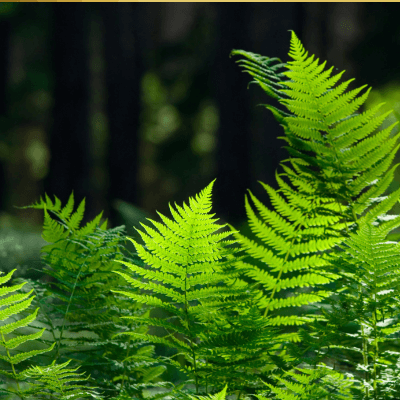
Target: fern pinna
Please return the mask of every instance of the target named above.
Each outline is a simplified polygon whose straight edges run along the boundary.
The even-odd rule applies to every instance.
[[[130,258],[121,253],[121,235],[125,226],[107,230],[107,219],[102,225],[98,226],[102,213],[84,227],[78,228],[85,209],[85,199],[81,202],[76,212],[71,215],[74,205],[73,192],[63,209],[60,201],[56,196],[54,204],[46,195],[46,203],[41,198],[39,203],[21,208],[31,208],[44,209],[44,222],[43,239],[52,243],[42,248],[45,273],[56,279],[50,284],[34,283],[35,291],[40,287],[43,291],[37,292],[38,302],[41,310],[39,322],[52,333],[44,343],[57,343],[56,352],[48,356],[56,361],[60,357],[66,360],[73,360],[83,371],[94,375],[88,383],[100,385],[107,399],[123,392],[143,398],[142,392],[148,382],[150,386],[171,386],[168,382],[151,383],[161,375],[166,368],[153,360],[154,347],[140,343],[135,348],[121,340],[110,340],[114,333],[132,329],[132,323],[127,326],[121,323],[120,315],[137,315],[146,316],[150,312],[143,306],[128,304],[127,299],[110,293],[110,288],[123,287],[124,280],[111,272],[116,267],[110,260],[121,259],[133,261],[144,266],[136,255],[130,253]],[[51,219],[49,212],[53,213],[61,222]],[[143,326],[137,330],[143,333],[147,331]],[[136,355],[135,361],[125,359]]]
[[[331,296],[332,292],[321,290],[313,294],[301,293],[285,299],[275,297],[281,289],[309,286],[314,287],[341,278],[335,283],[344,290],[349,289],[343,285],[343,271],[331,267],[328,261],[318,254],[332,249],[358,228],[372,222],[389,232],[400,225],[400,216],[385,215],[399,199],[400,189],[387,196],[381,196],[391,183],[397,164],[388,170],[400,145],[395,146],[400,134],[390,137],[390,133],[397,122],[373,136],[366,137],[381,124],[390,112],[378,117],[372,118],[382,104],[359,115],[352,114],[367,98],[369,91],[352,101],[364,86],[342,95],[351,80],[347,81],[332,89],[343,73],[330,77],[333,68],[323,72],[325,64],[319,65],[313,56],[309,57],[293,31],[290,55],[295,61],[273,65],[278,60],[239,50],[232,51],[232,55],[242,55],[247,59],[238,61],[263,89],[269,95],[287,107],[290,113],[284,112],[272,106],[266,105],[284,129],[286,136],[282,138],[290,144],[286,148],[293,157],[289,159],[294,169],[282,164],[286,173],[276,176],[280,189],[276,191],[262,183],[278,212],[270,211],[249,191],[251,197],[261,215],[262,221],[256,216],[246,196],[245,203],[251,229],[267,246],[259,246],[239,233],[234,234],[250,256],[258,259],[265,265],[263,269],[241,262],[242,266],[248,269],[246,274],[265,288],[267,295],[258,303],[266,318],[269,311],[278,310],[283,307],[307,305],[312,302]],[[312,320],[327,321],[324,317],[316,314],[308,316],[295,316],[285,317],[278,315],[269,318],[271,325],[309,324]],[[291,342],[298,342],[306,333],[301,328],[299,336],[295,333],[289,339],[288,348],[295,349]],[[284,279],[284,274],[302,270],[307,272],[294,278]],[[280,176],[287,176],[297,190],[293,190]],[[279,191],[287,196],[288,202],[278,195]],[[286,68],[285,72],[277,74],[278,68]],[[275,249],[278,255],[273,254],[267,247]],[[269,272],[277,273],[276,277]]]

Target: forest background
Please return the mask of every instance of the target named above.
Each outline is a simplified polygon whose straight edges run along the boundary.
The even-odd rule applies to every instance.
[[[247,188],[266,205],[272,209],[269,199],[258,180],[276,188],[275,171],[282,172],[279,162],[289,157],[281,138],[283,131],[270,112],[256,105],[266,103],[281,107],[255,86],[247,87],[250,79],[229,55],[232,49],[240,49],[289,62],[290,29],[294,30],[306,49],[335,70],[346,70],[342,81],[355,77],[348,90],[367,84],[373,88],[368,99],[359,112],[385,100],[379,114],[393,108],[400,112],[400,27],[397,21],[399,5],[395,3],[73,3],[0,3],[0,271],[6,273],[17,267],[13,278],[24,277],[37,279],[41,276],[27,268],[42,268],[39,249],[46,243],[42,238],[43,210],[13,208],[32,204],[46,193],[53,200],[56,195],[64,206],[73,190],[76,207],[86,197],[86,209],[81,227],[103,211],[103,219],[108,218],[108,228],[125,225],[128,236],[140,238],[132,227],[147,216],[159,221],[156,210],[169,217],[168,202],[181,204],[217,178],[213,191],[213,211],[222,223],[228,222],[256,241],[247,228],[244,198]],[[400,179],[397,171],[394,181],[397,189]],[[393,115],[382,129],[394,122]],[[399,213],[399,204],[392,211]],[[126,246],[133,251],[130,241]]]

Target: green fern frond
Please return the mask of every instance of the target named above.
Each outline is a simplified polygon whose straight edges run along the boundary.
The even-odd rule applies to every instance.
[[[26,378],[35,379],[30,375],[31,369],[27,369],[19,373],[16,373],[14,366],[36,355],[51,351],[54,347],[55,343],[48,349],[32,350],[28,352],[22,352],[12,356],[9,351],[31,340],[39,339],[45,331],[45,327],[39,332],[28,335],[19,335],[7,341],[4,335],[13,333],[19,328],[27,326],[35,320],[38,311],[38,307],[35,312],[22,319],[0,326],[1,341],[0,345],[6,349],[7,356],[0,356],[1,359],[11,364],[12,371],[0,370],[0,373],[17,381],[17,390],[0,389],[0,393],[18,394],[22,399],[26,396],[35,395],[35,398],[40,395],[48,395],[50,392],[42,392],[38,384],[32,383],[30,388],[22,391],[19,386],[19,382],[28,380]],[[0,300],[0,306],[9,306],[0,311],[0,320],[2,321],[14,315],[19,314],[30,305],[34,297],[28,298],[33,290],[28,293],[13,295]],[[87,396],[87,392],[83,391],[81,386],[67,386],[66,384],[71,381],[70,377],[64,376],[62,380],[58,380],[63,393],[67,393],[69,389],[74,388],[73,392],[75,396],[69,398],[78,398],[83,396]],[[15,269],[4,277],[0,279],[0,296],[6,295],[21,289],[25,282],[19,285],[8,287],[1,287],[5,282],[9,281]],[[46,387],[51,390],[55,390],[55,384],[51,384]],[[64,367],[62,365],[54,367],[57,371]],[[62,372],[69,372],[68,369]],[[95,394],[94,398],[99,398]]]
[[[273,65],[275,60],[240,50],[235,50],[230,54],[243,56],[245,60],[239,60],[240,64],[268,94],[287,108],[288,113],[266,105],[284,129],[286,136],[282,138],[290,145],[285,147],[292,157],[280,164],[286,173],[275,176],[280,187],[277,191],[260,182],[268,193],[275,211],[270,211],[248,191],[262,218],[253,211],[246,194],[245,203],[250,228],[263,245],[258,244],[238,233],[230,226],[236,239],[240,241],[249,256],[259,260],[258,267],[241,261],[237,266],[249,277],[262,286],[267,295],[258,301],[259,308],[264,310],[265,318],[272,311],[269,321],[270,325],[306,324],[325,319],[320,315],[284,317],[276,314],[284,307],[306,306],[317,301],[325,303],[334,292],[319,290],[314,293],[296,293],[296,289],[305,286],[316,289],[321,285],[336,281],[337,285],[347,289],[342,281],[350,274],[332,266],[320,253],[334,251],[348,236],[369,221],[388,231],[400,226],[400,216],[386,215],[400,197],[400,188],[388,196],[382,196],[393,179],[394,172],[398,164],[388,170],[400,145],[396,145],[400,133],[389,139],[390,133],[397,122],[373,136],[369,136],[385,119],[389,113],[373,118],[380,106],[359,115],[353,114],[366,100],[369,90],[360,96],[356,97],[365,86],[343,94],[351,80],[334,87],[345,71],[331,77],[332,68],[324,72],[325,63],[321,64],[306,52],[293,30],[289,55],[295,60],[284,64]],[[288,302],[276,296],[282,290],[291,289],[292,295]],[[301,329],[297,336],[293,334],[289,348],[301,340]],[[295,190],[282,180],[281,175],[289,178]],[[297,272],[297,278],[284,276]],[[290,161],[293,169],[282,163]],[[287,201],[278,194],[285,194]],[[283,72],[276,72],[283,67]]]
[[[122,325],[119,316],[125,315],[145,317],[149,315],[148,307],[142,307],[110,292],[111,288],[124,288],[125,281],[110,272],[116,267],[109,262],[116,259],[130,261],[144,266],[139,257],[125,249],[129,257],[122,253],[121,235],[124,231],[124,226],[106,230],[106,222],[99,226],[101,214],[82,228],[78,228],[84,211],[84,200],[76,212],[71,215],[74,203],[72,193],[67,204],[62,210],[61,203],[57,198],[54,205],[47,197],[47,202],[25,207],[43,208],[45,216],[43,239],[55,241],[41,249],[45,273],[56,279],[51,284],[38,282],[32,285],[37,292],[38,304],[41,310],[39,322],[51,332],[53,341],[57,344],[54,356],[56,360],[60,357],[63,361],[72,359],[85,373],[94,372],[94,377],[89,379],[91,384],[99,384],[109,399],[125,389],[131,395],[142,396],[142,379],[151,379],[147,386],[160,386],[164,382],[155,382],[167,367],[158,365],[152,357],[155,346],[146,346],[142,343],[136,344],[133,348],[120,339],[112,340],[111,335],[133,329],[132,324]],[[134,331],[143,334],[147,333],[147,327],[142,326]],[[52,219],[47,211],[48,206],[51,213],[58,217],[61,222]],[[51,342],[45,338],[44,343]]]
[[[295,370],[305,373],[299,374],[293,371],[286,372],[292,378],[288,380],[277,376],[276,379],[285,384],[285,389],[278,388],[266,383],[276,395],[275,399],[286,400],[315,400],[319,399],[340,400],[349,400],[353,399],[351,388],[353,381],[350,376],[345,377],[340,372],[334,371],[322,363],[316,370],[312,370],[304,368],[296,368]],[[258,400],[266,400],[267,398],[257,394]],[[316,381],[321,379],[324,384]],[[298,382],[293,379],[294,377]]]
[[[370,91],[350,102],[365,86],[341,95],[352,80],[347,81],[333,89],[332,87],[341,77],[344,71],[330,78],[332,68],[322,73],[325,63],[318,66],[318,60],[314,61],[314,56],[308,57],[300,41],[292,30],[291,50],[289,54],[295,61],[270,67],[271,60],[249,52],[233,50],[230,55],[241,55],[248,59],[238,61],[262,88],[274,86],[278,101],[287,107],[291,114],[280,114],[278,122],[282,123],[287,137],[281,137],[292,146],[285,147],[294,158],[290,160],[302,175],[311,179],[309,183],[313,188],[318,181],[317,191],[311,194],[324,198],[338,198],[341,202],[341,217],[345,214],[353,221],[357,220],[357,215],[365,211],[372,199],[376,198],[386,190],[393,178],[394,170],[398,164],[388,172],[387,171],[400,145],[394,147],[400,134],[388,139],[389,134],[398,121],[371,138],[366,137],[384,121],[391,111],[372,119],[383,103],[361,115],[351,114],[365,102]],[[390,209],[395,201],[387,201],[383,208],[376,208],[376,212],[368,215],[370,222]],[[286,68],[287,71],[278,74],[274,71],[278,68]],[[369,190],[359,197],[360,191],[371,185]],[[400,188],[390,197],[398,199]],[[315,166],[320,170],[316,173],[307,167]],[[304,151],[311,151],[315,156],[308,156]],[[284,80],[285,75],[292,80]],[[360,138],[364,141],[357,143]],[[382,202],[383,198],[377,201]]]
[[[24,371],[24,376],[31,379],[35,379],[38,383],[33,383],[32,388],[24,392],[25,395],[35,394],[35,396],[42,395],[48,396],[50,394],[52,398],[62,400],[74,400],[89,397],[100,400],[103,399],[91,390],[82,391],[83,387],[79,385],[66,385],[66,383],[79,380],[82,381],[90,378],[82,378],[78,379],[77,377],[84,374],[73,374],[78,369],[66,369],[71,360],[70,360],[65,363],[60,365],[55,365],[55,361],[48,367],[42,368],[38,366],[33,366],[29,369]]]
[[[175,324],[161,319],[124,317],[143,324],[162,327],[171,333],[165,337],[125,332],[120,334],[161,344],[177,349],[192,366],[183,366],[171,359],[164,360],[196,380],[196,390],[202,385],[220,386],[229,381],[232,390],[241,389],[251,378],[243,373],[243,369],[253,369],[265,364],[268,351],[275,348],[274,329],[267,328],[259,313],[258,309],[253,307],[252,312],[245,316],[248,307],[259,293],[254,291],[238,278],[239,273],[231,267],[243,257],[237,255],[237,248],[228,248],[234,241],[225,240],[232,232],[214,233],[224,226],[216,225],[217,219],[212,219],[210,194],[214,181],[194,198],[189,199],[190,208],[184,203],[183,207],[176,205],[177,211],[169,206],[175,221],[159,214],[166,225],[150,220],[159,232],[142,224],[147,233],[138,230],[147,248],[130,239],[143,261],[155,268],[146,270],[138,266],[119,260],[115,261],[125,265],[134,272],[149,280],[146,284],[119,271],[115,271],[135,287],[146,289],[167,297],[169,301],[145,295],[134,295],[120,291],[113,291],[123,294],[140,302],[157,306],[174,315]],[[236,333],[226,333],[234,325]],[[225,282],[225,287],[216,287],[219,282]],[[173,306],[171,302],[181,304],[180,308]],[[185,341],[173,335],[178,333]],[[238,310],[240,315],[231,315]]]
[[[42,235],[43,239],[49,242],[57,242],[57,233],[62,235],[64,233],[61,228],[63,226],[72,233],[84,235],[93,231],[98,224],[102,216],[102,212],[92,221],[87,223],[85,227],[78,228],[83,217],[85,206],[85,199],[83,199],[75,213],[71,216],[74,205],[74,201],[73,190],[65,207],[62,209],[61,201],[55,196],[54,204],[49,197],[45,193],[46,201],[44,201],[40,196],[40,201],[29,206],[20,207],[14,206],[16,208],[23,209],[30,208],[47,210],[53,212],[64,224],[57,226],[56,221],[51,220],[45,211],[45,218],[44,231]],[[105,230],[107,225],[107,218],[102,225],[100,229]],[[65,238],[61,235],[61,239]],[[58,227],[58,230],[53,228]]]
[[[385,372],[389,365],[394,365],[399,358],[400,352],[387,351],[388,345],[384,342],[390,342],[389,336],[400,332],[400,322],[393,318],[393,311],[397,308],[400,301],[400,276],[398,272],[400,263],[399,243],[385,242],[388,229],[375,227],[372,223],[366,223],[356,234],[352,234],[343,244],[343,252],[339,254],[326,254],[325,257],[335,266],[347,273],[347,279],[359,288],[358,292],[341,293],[341,303],[347,303],[347,318],[340,320],[336,313],[330,315],[326,313],[328,324],[333,331],[339,332],[334,341],[330,340],[329,347],[344,350],[358,356],[356,360],[343,358],[348,363],[355,367],[359,364],[363,366],[365,377],[358,376],[359,391],[368,380],[373,380],[374,384],[364,386],[364,395],[368,396],[371,390],[376,399],[386,387],[381,382],[378,371]],[[345,321],[356,321],[360,328],[359,333],[351,335],[353,344],[356,339],[359,345],[350,347],[342,344],[347,342],[342,329]],[[392,386],[396,381],[399,388],[400,377],[397,373],[392,382]],[[349,309],[349,303],[354,306]],[[371,357],[371,363],[367,360]],[[396,396],[400,396],[400,390]]]

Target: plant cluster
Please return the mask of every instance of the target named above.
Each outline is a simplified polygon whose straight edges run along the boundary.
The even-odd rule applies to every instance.
[[[281,164],[285,173],[275,176],[281,189],[275,190],[261,181],[276,211],[267,209],[249,190],[249,195],[259,213],[259,217],[245,195],[245,205],[250,228],[261,243],[256,243],[228,224],[220,225],[210,212],[213,181],[186,204],[170,206],[172,219],[159,213],[163,223],[149,219],[156,229],[143,224],[145,231],[138,230],[144,245],[128,237],[136,249],[125,256],[122,251],[122,227],[106,230],[107,221],[98,227],[101,214],[84,227],[78,228],[84,213],[84,199],[73,214],[73,193],[64,209],[56,196],[54,204],[48,197],[29,207],[44,209],[43,238],[50,243],[41,249],[46,273],[56,280],[50,284],[14,279],[13,285],[5,286],[15,269],[0,279],[0,322],[17,315],[21,318],[0,326],[0,344],[7,352],[0,359],[11,365],[11,370],[0,370],[0,374],[16,380],[16,387],[0,388],[0,394],[27,399],[71,399],[88,398],[122,400],[135,399],[208,399],[221,400],[234,395],[236,399],[308,399],[400,399],[398,338],[399,322],[399,247],[391,231],[400,225],[400,216],[386,214],[398,201],[400,188],[389,195],[382,195],[391,183],[397,165],[389,169],[399,147],[396,142],[400,135],[389,136],[395,124],[370,136],[389,114],[374,117],[381,104],[362,114],[352,114],[367,98],[369,91],[357,97],[363,87],[343,94],[351,80],[332,88],[344,72],[334,75],[305,51],[297,36],[292,31],[290,56],[295,60],[285,64],[278,60],[239,50],[231,52],[244,57],[239,62],[265,92],[287,108],[288,112],[266,105],[284,129],[291,166]],[[161,378],[168,365],[174,367],[189,379],[176,385]],[[35,339],[49,347],[11,353],[15,348]],[[176,350],[173,356],[154,356],[155,344]],[[146,397],[144,391],[155,386],[167,391]],[[167,333],[160,337],[149,332],[150,327],[161,327]],[[28,367],[27,361],[40,354],[42,364]],[[149,313],[161,309],[168,318],[156,318]],[[24,334],[15,330],[29,326],[35,333]],[[15,367],[18,363],[25,369],[17,374]],[[297,313],[288,314],[288,307],[299,309]],[[21,381],[29,384],[28,390],[20,387]],[[281,177],[286,175],[295,190]],[[86,380],[86,385],[69,383]],[[48,213],[54,214],[60,221],[53,220]],[[227,226],[230,230],[216,233]]]

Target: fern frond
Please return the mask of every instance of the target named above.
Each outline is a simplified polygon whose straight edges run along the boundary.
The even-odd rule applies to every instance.
[[[318,179],[319,184],[315,196],[337,198],[351,206],[348,213],[353,219],[366,210],[372,198],[376,198],[385,191],[393,178],[394,170],[398,164],[387,174],[387,170],[400,145],[395,147],[400,133],[387,141],[388,136],[397,122],[372,137],[366,138],[374,129],[382,123],[391,112],[372,118],[383,103],[360,115],[351,114],[366,101],[369,91],[350,102],[365,86],[342,95],[352,79],[332,88],[345,71],[330,77],[332,69],[322,72],[325,63],[318,66],[318,60],[314,61],[314,56],[308,57],[301,43],[292,30],[291,50],[289,54],[294,60],[287,63],[271,66],[272,60],[249,52],[233,50],[230,55],[243,55],[247,60],[238,61],[262,88],[275,86],[274,92],[280,102],[292,112],[276,120],[284,125],[286,137],[281,137],[292,146],[286,148],[295,158],[291,160],[304,175],[310,174],[313,180]],[[383,209],[376,208],[376,212],[369,215],[370,221],[390,209],[393,204],[386,203]],[[307,167],[311,164],[321,171],[316,174]],[[278,74],[274,71],[279,68],[286,68],[287,71]],[[360,196],[361,191],[371,185],[370,191]],[[303,151],[312,151],[316,156],[309,156]],[[341,215],[347,211],[343,203]],[[392,196],[398,198],[399,190]],[[284,80],[285,75],[292,80]],[[270,95],[270,91],[265,92]]]
[[[318,369],[313,370],[301,368],[294,369],[305,374],[299,374],[293,371],[286,372],[292,378],[288,380],[277,376],[276,379],[285,384],[285,389],[278,388],[266,383],[277,396],[276,399],[287,400],[311,400],[316,399],[345,400],[349,400],[353,399],[351,388],[353,381],[348,375],[345,379],[342,373],[335,371],[323,364],[318,365]],[[258,395],[258,400],[265,400],[268,398]],[[316,381],[321,379],[324,384]],[[293,379],[294,377],[298,382]]]
[[[382,227],[378,228],[371,223],[365,223],[357,233],[352,234],[344,243],[343,252],[339,254],[326,254],[325,257],[334,265],[347,273],[360,289],[355,293],[341,293],[341,302],[347,305],[347,315],[340,321],[336,313],[331,315],[326,314],[328,323],[332,330],[341,333],[328,343],[330,348],[346,350],[347,354],[350,350],[359,358],[355,360],[343,358],[349,364],[362,366],[365,376],[358,376],[360,388],[371,379],[375,383],[368,385],[372,388],[373,394],[376,398],[386,389],[379,377],[378,371],[384,372],[390,365],[395,364],[400,355],[400,352],[388,352],[390,339],[387,337],[400,331],[400,322],[393,320],[393,311],[398,306],[400,299],[400,276],[398,272],[400,263],[399,243],[385,242],[386,231]],[[346,345],[348,341],[342,332],[344,323],[349,321],[357,322],[361,328],[356,335],[351,335],[352,343],[357,340],[358,346],[353,345],[351,349]],[[368,397],[370,390],[366,384],[363,393]],[[396,382],[398,387],[400,377],[398,374],[392,383]],[[386,353],[387,357],[383,357],[382,353]],[[371,363],[367,360],[371,357]],[[354,306],[349,310],[351,304]],[[398,391],[396,397],[400,395]]]
[[[57,343],[54,359],[73,360],[73,366],[80,366],[85,373],[93,372],[89,384],[99,384],[108,399],[123,391],[133,395],[142,396],[141,379],[147,376],[153,376],[147,386],[159,386],[163,382],[155,382],[167,367],[158,365],[152,357],[155,346],[144,346],[144,343],[137,343],[133,348],[120,339],[112,339],[111,335],[133,329],[132,323],[125,325],[120,323],[120,316],[140,316],[146,318],[149,314],[148,307],[139,307],[139,303],[133,304],[123,297],[114,295],[109,289],[125,288],[123,279],[110,272],[116,267],[109,262],[116,259],[131,261],[143,266],[140,258],[124,249],[130,256],[123,254],[120,234],[124,232],[124,226],[106,230],[106,222],[99,226],[101,212],[94,220],[87,223],[85,227],[78,228],[84,211],[84,200],[76,212],[72,214],[74,202],[72,193],[67,204],[63,209],[57,197],[54,205],[48,197],[46,203],[42,202],[29,207],[44,209],[45,218],[43,238],[48,241],[55,240],[42,248],[45,273],[56,279],[50,284],[37,282],[33,285],[41,310],[39,322],[51,332],[53,341],[47,338],[43,341]],[[148,328],[141,326],[134,331],[144,335]],[[47,207],[61,222],[51,219]]]
[[[48,367],[42,368],[38,366],[33,366],[29,369],[24,371],[24,377],[34,379],[39,383],[33,383],[31,388],[24,392],[24,395],[36,394],[35,396],[39,395],[52,396],[58,396],[55,398],[62,400],[74,400],[89,397],[100,400],[103,398],[91,390],[82,391],[83,387],[79,385],[66,385],[66,383],[79,380],[86,380],[90,378],[78,379],[77,377],[84,374],[73,374],[78,369],[66,369],[71,360],[61,365],[55,365],[55,361]]]
[[[389,113],[373,118],[380,106],[359,115],[355,112],[366,100],[370,90],[359,96],[365,86],[343,94],[351,80],[334,87],[344,72],[331,76],[333,67],[325,71],[325,63],[321,64],[306,52],[300,41],[292,30],[290,55],[294,61],[273,65],[276,60],[248,52],[233,50],[231,55],[241,55],[245,60],[238,61],[265,92],[287,108],[288,113],[266,105],[286,132],[282,139],[289,144],[286,148],[292,157],[281,164],[285,173],[276,176],[280,188],[276,191],[269,186],[260,182],[268,193],[275,211],[270,211],[249,191],[250,196],[261,215],[260,219],[252,208],[246,194],[245,203],[250,228],[263,245],[258,244],[238,233],[233,233],[249,256],[259,260],[257,267],[243,262],[238,263],[241,270],[265,289],[266,295],[258,301],[259,308],[264,310],[265,318],[271,310],[270,323],[286,325],[293,323],[293,319],[277,315],[281,308],[292,306],[306,306],[318,301],[327,303],[334,292],[319,290],[314,295],[294,292],[303,285],[313,288],[336,281],[339,288],[351,273],[333,267],[321,254],[339,250],[337,246],[363,225],[370,222],[389,231],[400,225],[400,216],[385,215],[399,199],[400,189],[388,196],[381,196],[391,183],[398,164],[389,168],[400,145],[396,145],[400,133],[389,138],[390,133],[397,122],[373,136],[369,136],[385,119]],[[314,314],[310,316],[296,316],[296,324],[303,325],[321,318]],[[288,302],[279,299],[279,291],[290,288],[293,295]],[[301,331],[292,336],[289,348],[295,348],[294,343],[301,341]],[[284,182],[281,176],[288,177],[295,189]],[[299,276],[286,278],[284,274],[292,274],[296,271]],[[289,160],[293,168],[283,164]],[[285,194],[287,201],[278,194]]]
[[[155,268],[146,270],[138,266],[119,260],[117,262],[125,265],[134,272],[149,280],[149,282],[141,282],[119,271],[115,271],[134,286],[144,289],[150,289],[156,294],[167,296],[169,302],[156,298],[152,300],[146,295],[127,295],[135,300],[163,308],[174,316],[176,324],[162,320],[133,318],[139,323],[162,327],[172,333],[165,337],[126,332],[121,334],[162,344],[178,349],[191,366],[182,366],[173,359],[164,360],[196,380],[196,390],[202,385],[220,386],[229,380],[231,390],[241,389],[251,378],[243,373],[243,369],[248,370],[264,365],[268,356],[267,349],[274,349],[276,345],[274,337],[275,330],[266,326],[257,309],[253,307],[251,313],[244,317],[243,312],[259,294],[238,278],[239,272],[231,268],[241,257],[236,248],[227,248],[236,241],[225,240],[232,232],[214,233],[224,226],[216,225],[217,219],[212,219],[210,198],[213,182],[194,198],[189,199],[190,208],[184,203],[183,207],[176,205],[176,210],[170,206],[174,221],[160,214],[164,224],[150,220],[159,232],[147,226],[143,225],[147,233],[138,230],[147,247],[141,245],[129,237],[143,261]],[[235,333],[226,333],[233,325],[235,329]],[[180,308],[170,305],[171,301],[180,304]],[[224,282],[225,286],[216,287],[218,282]],[[238,310],[239,315],[231,315]],[[179,334],[179,339],[173,334]]]
[[[11,364],[12,371],[0,370],[0,374],[7,376],[16,380],[18,390],[0,389],[0,393],[18,394],[23,400],[24,396],[34,395],[36,399],[40,395],[48,395],[50,392],[43,392],[37,383],[31,383],[31,388],[21,391],[18,382],[36,378],[31,375],[31,369],[27,369],[17,374],[13,366],[36,355],[51,351],[54,347],[55,343],[48,349],[33,350],[15,355],[11,356],[9,351],[25,343],[29,340],[34,340],[40,338],[45,330],[45,328],[35,334],[25,335],[19,335],[7,341],[4,335],[12,333],[19,328],[28,326],[35,319],[38,311],[38,307],[34,313],[27,317],[14,322],[3,325],[0,328],[1,340],[0,345],[6,349],[7,356],[0,356],[1,359]],[[0,321],[4,320],[13,315],[19,314],[30,305],[34,297],[29,297],[33,290],[26,294],[12,295],[0,301],[0,306],[9,306],[0,311]],[[53,383],[45,387],[51,390],[55,390],[57,385],[61,389],[63,394],[72,393],[68,390],[74,388],[73,392],[74,396],[68,398],[77,398],[88,395],[81,386],[67,386],[66,384],[72,380],[66,374],[61,381],[58,377],[58,383]],[[25,283],[14,286],[0,288],[0,297],[20,289]],[[0,279],[0,286],[10,279],[15,269],[4,277]],[[41,380],[45,380],[49,379],[49,371],[45,370],[41,372]],[[55,366],[53,361],[54,371],[59,371],[64,365]],[[97,395],[92,394],[93,397],[100,399]],[[70,372],[70,370],[66,370],[62,372]],[[66,397],[61,398],[66,400]]]

